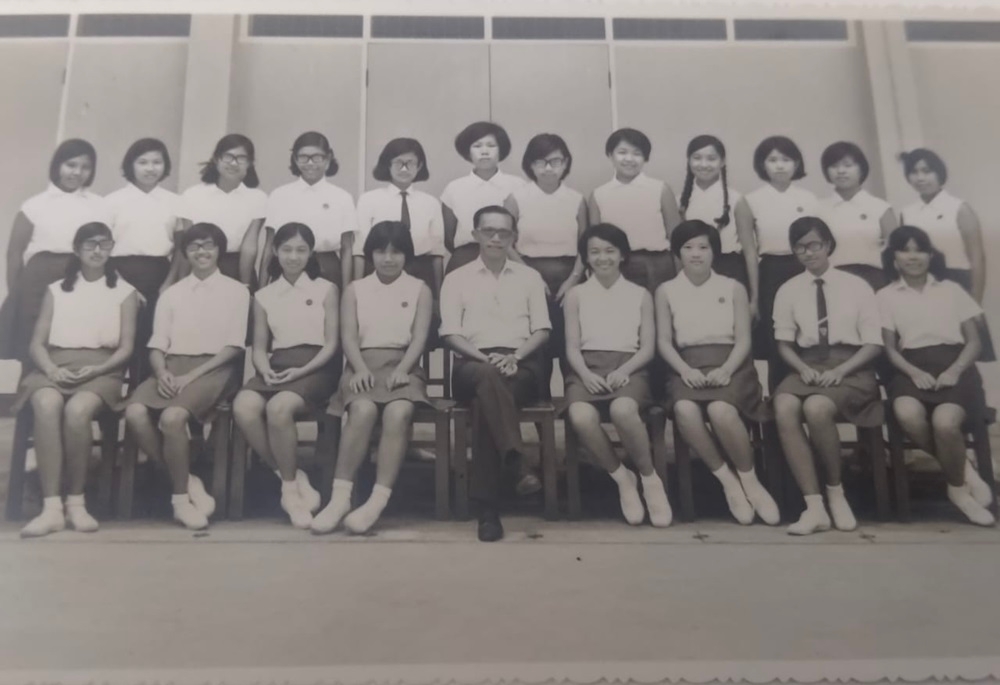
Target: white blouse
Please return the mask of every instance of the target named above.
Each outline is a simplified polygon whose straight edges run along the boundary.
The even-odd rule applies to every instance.
[[[94,221],[110,224],[110,216],[105,199],[84,188],[73,192],[66,192],[50,183],[46,190],[26,200],[21,207],[21,211],[33,225],[32,235],[23,257],[25,265],[33,255],[42,252],[69,254],[73,252],[72,243],[77,230],[83,225]]]
[[[577,218],[584,197],[578,192],[562,184],[551,194],[544,191],[535,183],[529,183],[516,190],[511,195],[518,206],[518,236],[516,248],[521,255],[529,257],[571,257],[577,254],[579,224]]]
[[[390,284],[383,283],[375,272],[351,284],[355,293],[358,323],[359,345],[361,349],[376,348],[406,349],[412,340],[412,329],[423,281],[404,272]]]
[[[251,189],[241,183],[236,189],[227,193],[214,184],[199,183],[182,192],[180,200],[179,216],[194,223],[207,222],[217,225],[227,236],[227,253],[239,252],[241,244],[251,222],[266,217],[267,194],[257,188]]]
[[[819,204],[815,194],[794,184],[790,185],[784,192],[779,192],[771,184],[766,184],[744,196],[755,219],[755,228],[760,255],[791,255],[792,251],[789,242],[789,227],[796,219],[806,216],[818,216]]]
[[[713,227],[717,227],[717,220],[722,216],[725,204],[723,185],[720,179],[706,189],[702,189],[697,183],[692,183],[692,190],[684,216],[684,220],[701,220]],[[742,252],[736,229],[735,214],[735,207],[742,195],[729,186],[728,190],[729,210],[729,223],[719,230],[722,254]]]
[[[206,279],[200,279],[193,273],[169,287],[158,300],[154,315],[153,332],[147,347],[173,355],[215,355],[227,346],[241,348],[245,346],[249,313],[250,296],[247,286],[216,271]]]
[[[311,185],[299,177],[294,181],[276,188],[267,200],[265,225],[275,231],[288,222],[296,222],[304,224],[312,230],[316,240],[315,251],[320,252],[335,252],[339,254],[343,234],[354,232],[357,226],[353,197],[345,190],[323,179]]]
[[[430,254],[444,256],[446,252],[444,245],[444,227],[441,203],[434,197],[411,186],[406,191],[407,208],[409,213],[411,237],[414,243],[414,252],[416,256]],[[402,209],[402,191],[391,183],[383,187],[366,192],[359,198],[357,208],[357,222],[358,234],[354,244],[353,255],[363,256],[363,247],[371,228],[376,224],[383,221],[400,221]]]
[[[157,186],[147,193],[131,183],[105,197],[111,216],[111,228],[116,242],[113,254],[117,256],[150,256],[161,257],[170,255],[174,246],[173,237],[176,229],[179,198],[177,194]]]
[[[600,212],[601,222],[611,223],[619,227],[628,235],[631,250],[666,251],[670,249],[663,216],[661,200],[666,184],[662,181],[641,173],[628,183],[621,182],[615,177],[593,191],[594,200]]]
[[[702,285],[694,285],[682,270],[675,278],[658,286],[663,290],[671,311],[673,337],[675,345],[678,349],[697,345],[720,344],[735,344],[735,315],[734,290],[743,286],[733,279],[713,272]]]
[[[773,313],[775,340],[796,342],[802,349],[819,345],[819,325],[816,281],[822,279],[828,317],[829,343],[859,346],[865,344],[883,345],[881,320],[875,293],[864,279],[844,271],[831,267],[819,278],[806,271],[793,277],[780,287],[776,295]]]
[[[950,280],[938,280],[928,274],[928,281],[921,292],[911,288],[901,279],[880,290],[877,294],[883,328],[897,333],[901,349],[912,349],[940,345],[964,345],[965,341],[961,328],[963,323],[982,314],[982,309],[962,287]]]
[[[442,203],[451,209],[457,220],[457,226],[454,244],[457,247],[475,242],[472,234],[474,214],[481,208],[492,205],[502,206],[507,197],[526,182],[522,178],[498,170],[489,180],[484,180],[473,172],[452,181],[446,186],[440,198]]]
[[[51,284],[48,288],[53,300],[53,315],[47,344],[57,348],[79,349],[118,348],[121,336],[121,304],[136,290],[120,276],[112,289],[108,287],[104,276],[94,281],[88,281],[79,274],[71,292],[62,291],[62,279]]]
[[[958,213],[964,201],[942,190],[928,203],[919,200],[905,207],[901,213],[901,224],[913,225],[922,229],[928,233],[933,244],[944,255],[947,268],[966,270],[972,268],[958,225]]]
[[[322,278],[313,279],[303,272],[293,285],[283,275],[257,292],[254,297],[266,313],[268,325],[272,335],[272,350],[284,349],[302,345],[324,346],[325,342],[325,315],[324,302],[333,287],[333,283]]]
[[[591,276],[587,281],[575,287],[579,304],[580,347],[582,351],[610,351],[634,353],[639,349],[642,317],[641,307],[646,290],[621,276],[609,287],[604,287],[596,277]]]
[[[862,188],[850,200],[846,200],[836,193],[819,201],[820,205],[820,217],[827,223],[837,242],[836,250],[830,256],[831,263],[835,266],[851,264],[869,265],[881,269],[881,252],[883,243],[880,220],[891,207],[888,202],[872,195]]]

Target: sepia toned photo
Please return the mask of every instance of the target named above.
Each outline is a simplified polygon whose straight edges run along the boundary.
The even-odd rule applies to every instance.
[[[0,672],[0,683],[650,683],[1000,680],[998,485],[1000,481],[1000,374],[993,337],[1000,334],[1000,210],[995,163],[1000,156],[1000,8],[987,3],[897,4],[523,0],[148,2],[0,2],[0,247]]]

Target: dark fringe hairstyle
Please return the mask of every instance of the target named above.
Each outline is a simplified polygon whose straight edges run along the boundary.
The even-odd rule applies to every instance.
[[[310,278],[315,279],[321,276],[321,269],[314,250],[315,246],[315,238],[311,229],[306,224],[295,222],[289,222],[280,227],[275,234],[272,244],[272,248],[275,254],[268,264],[268,272],[271,282],[283,276],[283,270],[277,258],[277,251],[280,246],[295,236],[300,236],[307,244],[311,251],[304,271]]]
[[[89,222],[78,229],[73,238],[73,253],[66,267],[60,288],[66,292],[72,292],[82,268],[81,260],[76,253],[81,250],[84,241],[98,236],[112,240],[113,236],[111,229],[105,224],[101,222]],[[118,274],[114,264],[114,260],[110,256],[105,265],[105,283],[110,288],[114,288],[118,280]]]
[[[904,250],[911,240],[915,242],[919,251],[928,253],[930,257],[929,272],[939,280],[947,278],[945,257],[933,244],[927,232],[918,227],[910,225],[903,225],[893,230],[881,255],[884,272],[890,281],[898,280],[900,276],[895,266],[895,253]]]

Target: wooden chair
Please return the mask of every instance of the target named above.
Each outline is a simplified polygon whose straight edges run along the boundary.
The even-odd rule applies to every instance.
[[[564,419],[565,433],[567,501],[567,512],[569,520],[577,520],[581,518],[582,508],[580,482],[580,446],[578,437],[569,419]],[[654,467],[664,484],[667,485],[667,449],[664,437],[666,418],[664,409],[659,405],[653,405],[643,416],[650,438]],[[601,413],[601,423],[610,423],[610,419],[605,408]]]

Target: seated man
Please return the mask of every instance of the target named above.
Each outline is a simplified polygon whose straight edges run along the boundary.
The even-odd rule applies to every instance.
[[[480,258],[446,275],[441,292],[441,320],[440,335],[444,343],[458,355],[453,372],[453,395],[460,402],[479,401],[480,425],[472,427],[477,435],[483,430],[482,449],[474,450],[470,495],[479,505],[478,535],[480,540],[490,542],[502,538],[503,530],[497,511],[502,459],[512,455],[520,460],[522,474],[519,491],[539,490],[538,477],[527,468],[517,415],[517,407],[538,400],[543,382],[547,382],[547,364],[542,352],[551,328],[547,306],[544,282],[538,272],[527,266],[508,259],[508,251],[517,239],[516,220],[501,206],[488,206],[476,211],[473,234],[480,247]]]

